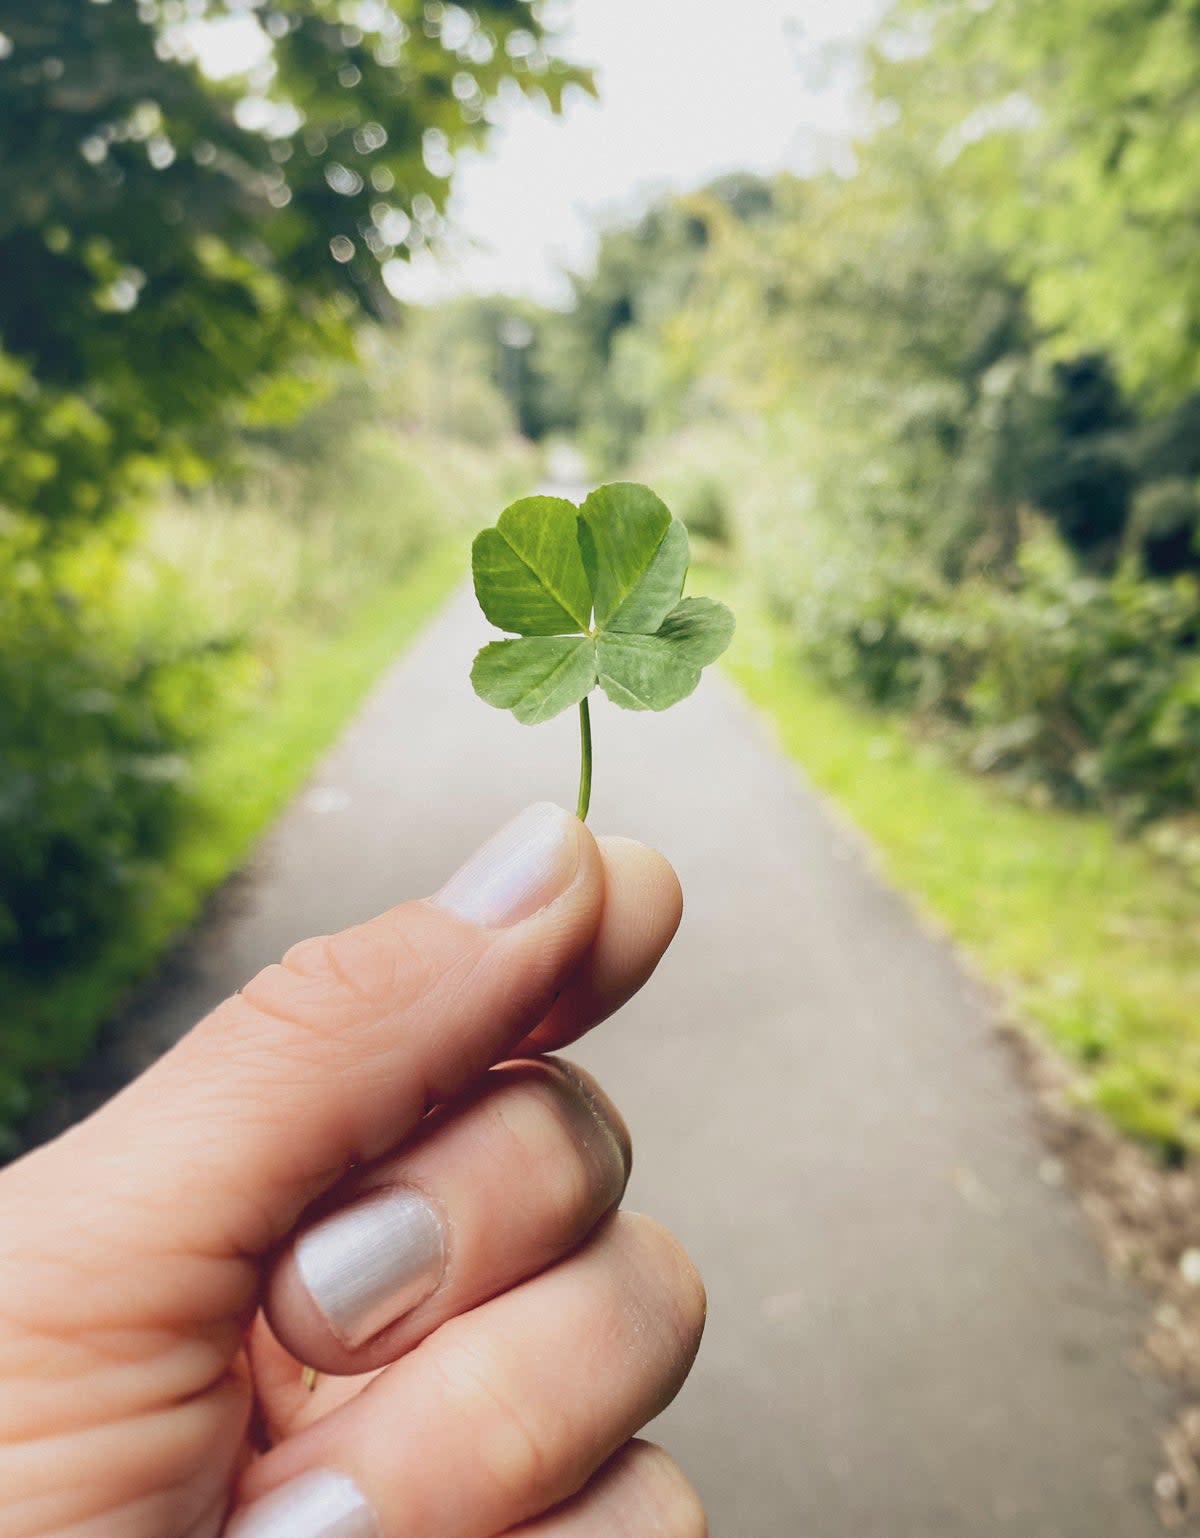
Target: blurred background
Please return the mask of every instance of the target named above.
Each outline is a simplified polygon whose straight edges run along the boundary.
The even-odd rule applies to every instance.
[[[1029,1186],[1076,1183],[1111,1261],[1158,1297],[1150,1354],[1186,1392],[1168,1408],[1162,1466],[1127,1475],[1162,1521],[1186,1524],[1200,1503],[1197,1304],[1200,1238],[1192,1165],[1200,1146],[1200,31],[1196,0],[693,0],[474,0],[0,0],[0,1137],[10,1155],[76,1111],[69,1086],[119,1038],[128,1003],[301,788],[369,691],[463,579],[467,536],[535,484],[645,479],[688,521],[706,589],[731,598],[741,623],[727,674],[827,806],[868,838],[876,867],[997,992],[1051,1122],[1049,1151],[1029,1138]],[[880,1533],[1098,1534],[1094,1514],[1036,1519],[1001,1502],[983,1515],[881,1520]],[[729,708],[701,743],[693,825],[721,818],[702,781],[732,800],[753,780]],[[766,1299],[766,1319],[790,1319],[787,1289]],[[395,816],[425,815],[399,783]]]

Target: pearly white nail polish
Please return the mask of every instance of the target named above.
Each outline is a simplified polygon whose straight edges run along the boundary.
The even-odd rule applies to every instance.
[[[414,1191],[389,1189],[373,1193],[311,1226],[297,1240],[294,1254],[299,1275],[333,1333],[345,1346],[355,1349],[412,1309],[435,1289],[442,1275],[445,1261],[445,1240],[441,1217],[426,1199]]]
[[[380,1530],[370,1506],[354,1482],[345,1475],[326,1470],[315,1470],[300,1476],[278,1487],[237,1514],[226,1530],[225,1538],[380,1538]]]
[[[575,818],[554,803],[544,802],[530,806],[497,832],[445,884],[432,902],[474,923],[493,928],[517,922],[549,903],[567,886],[576,869],[579,855]]]

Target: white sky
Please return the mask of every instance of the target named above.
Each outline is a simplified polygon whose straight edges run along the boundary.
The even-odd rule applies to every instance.
[[[563,7],[562,52],[596,69],[600,101],[575,98],[558,120],[531,102],[513,107],[485,151],[461,156],[450,208],[455,234],[437,262],[429,255],[397,271],[393,288],[400,297],[424,301],[464,290],[524,293],[551,300],[562,294],[561,268],[587,265],[602,218],[636,209],[655,190],[690,187],[732,168],[805,170],[834,161],[857,119],[853,69],[830,70],[819,63],[826,47],[860,40],[881,7],[877,0],[570,0]]]
[[[552,301],[564,294],[562,268],[587,266],[603,219],[637,211],[653,192],[690,187],[725,171],[742,168],[763,172],[834,164],[857,120],[856,80],[849,60],[830,70],[827,50],[859,41],[881,8],[881,0],[554,0],[561,52],[596,71],[601,100],[594,102],[575,92],[560,119],[530,101],[510,107],[485,151],[460,156],[450,208],[451,232],[437,256],[426,252],[410,264],[391,263],[387,278],[397,297],[423,302],[466,290],[521,293]],[[227,38],[205,40],[205,67],[217,71],[226,52],[246,66],[245,38],[233,32],[245,22],[233,21]]]

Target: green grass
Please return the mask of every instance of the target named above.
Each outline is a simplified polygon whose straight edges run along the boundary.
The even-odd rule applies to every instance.
[[[461,539],[453,538],[417,557],[398,580],[371,588],[368,597],[336,632],[307,633],[293,626],[281,647],[285,660],[274,687],[254,710],[238,719],[203,750],[197,762],[194,810],[170,859],[145,894],[134,921],[96,959],[40,984],[0,974],[6,1000],[0,1069],[0,1150],[12,1137],[5,1129],[30,1107],[33,1086],[48,1073],[78,1063],[129,987],[147,974],[172,941],[196,917],[209,893],[245,858],[257,836],[305,780],[316,758],[335,738],[381,671],[408,643],[466,569]]]
[[[1200,1150],[1200,893],[1186,872],[1118,834],[1102,817],[1036,809],[1014,800],[1001,786],[951,765],[936,749],[915,739],[903,720],[853,706],[834,694],[795,657],[784,628],[727,578],[714,578],[713,587],[727,586],[739,616],[739,631],[726,666],[772,724],[784,749],[801,765],[807,777],[870,837],[888,876],[949,932],[985,977],[1003,986],[1018,1017],[1055,1045],[1079,1070],[1080,1092],[1123,1129],[1174,1157]]]

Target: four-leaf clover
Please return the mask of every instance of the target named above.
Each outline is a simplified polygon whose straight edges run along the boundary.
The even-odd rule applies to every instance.
[[[565,499],[538,495],[515,502],[474,541],[472,562],[476,595],[488,620],[515,638],[489,643],[477,654],[471,676],[476,692],[489,704],[510,710],[524,724],[540,723],[573,706],[580,706],[585,762],[579,814],[585,816],[590,785],[590,729],[586,698],[598,684],[615,704],[628,709],[664,710],[692,693],[703,669],[727,648],[735,625],[728,607],[708,598],[681,598],[689,557],[687,530],[650,489],[629,482],[598,487],[579,507]]]

